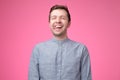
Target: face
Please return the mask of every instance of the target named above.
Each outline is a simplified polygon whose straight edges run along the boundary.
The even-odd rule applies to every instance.
[[[67,13],[65,10],[61,9],[55,9],[57,10],[53,10],[50,15],[50,21],[49,25],[50,23],[50,28],[54,36],[58,36],[57,37],[61,36],[65,36],[67,32],[67,28],[70,26],[70,22],[68,22],[68,18]]]

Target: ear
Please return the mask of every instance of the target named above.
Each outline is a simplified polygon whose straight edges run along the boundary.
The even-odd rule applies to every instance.
[[[71,24],[71,20],[68,24],[68,28],[69,28]]]

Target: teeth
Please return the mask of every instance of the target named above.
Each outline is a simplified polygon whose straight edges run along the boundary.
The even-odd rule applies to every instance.
[[[56,26],[58,28],[63,26]]]

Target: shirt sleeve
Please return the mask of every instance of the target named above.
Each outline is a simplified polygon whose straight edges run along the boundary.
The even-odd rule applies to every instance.
[[[36,46],[33,50],[30,60],[29,70],[28,75],[28,80],[40,80],[39,72],[39,68],[38,55],[39,52]]]
[[[92,80],[91,69],[90,58],[88,50],[84,45],[84,47],[82,51],[81,65],[81,80]]]

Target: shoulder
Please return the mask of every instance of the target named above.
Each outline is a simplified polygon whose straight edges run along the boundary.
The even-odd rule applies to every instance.
[[[71,44],[78,46],[82,48],[87,48],[85,44],[83,43],[72,40],[70,40]]]
[[[74,46],[72,47],[76,48],[81,52],[88,51],[88,50],[87,46],[83,43],[72,40],[70,40],[71,46]]]
[[[45,40],[47,41],[40,42],[36,44],[35,44],[34,48],[38,48],[37,49],[41,47],[43,47],[51,42],[49,41],[51,40]]]

